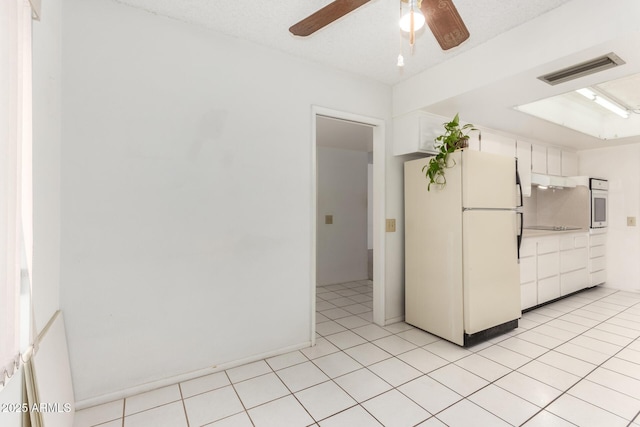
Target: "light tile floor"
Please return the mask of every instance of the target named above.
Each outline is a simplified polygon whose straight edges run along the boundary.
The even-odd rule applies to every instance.
[[[595,288],[524,314],[519,328],[499,337],[467,349],[457,346],[404,323],[380,327],[372,323],[372,285],[370,281],[360,281],[317,288],[317,346],[256,362],[77,412],[75,427],[200,427],[257,427],[318,426],[322,427],[487,426],[617,426],[640,427],[640,294]]]

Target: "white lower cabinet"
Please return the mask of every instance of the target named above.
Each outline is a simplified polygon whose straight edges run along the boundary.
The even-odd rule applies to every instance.
[[[538,297],[537,304],[541,304],[556,298],[560,297],[560,278],[559,239],[555,236],[536,238],[537,254],[537,279]]]
[[[604,270],[604,255],[599,256],[604,250],[596,250],[594,255],[593,248],[590,248],[590,241],[588,232],[564,233],[555,235],[535,237],[525,237],[521,248],[520,271],[520,277],[522,309],[533,307],[585,288],[592,286],[594,280],[598,280],[598,274]]]
[[[532,307],[537,305],[537,272],[536,245],[535,241],[527,239],[523,239],[520,251],[520,267],[521,301],[521,306],[523,309]]]
[[[589,261],[588,242],[588,235],[569,235],[561,237],[560,265],[561,267],[561,295],[566,295],[584,288],[590,286],[590,282],[588,268]]]
[[[548,301],[552,300],[561,296],[560,276],[556,275],[548,278],[538,280],[537,284],[538,290],[538,305]]]
[[[602,233],[590,234],[589,251],[589,270],[590,282],[592,286],[598,285],[604,283],[606,280],[606,263],[605,252],[606,234]]]

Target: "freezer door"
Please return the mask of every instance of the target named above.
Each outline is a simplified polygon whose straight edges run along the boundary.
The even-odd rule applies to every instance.
[[[462,154],[463,206],[473,208],[515,208],[517,204],[516,169],[515,158],[496,154],[468,150],[464,150]]]
[[[521,317],[519,269],[517,257],[517,229],[516,212],[507,210],[465,210],[463,214],[463,289],[464,325],[466,334],[473,334]]]

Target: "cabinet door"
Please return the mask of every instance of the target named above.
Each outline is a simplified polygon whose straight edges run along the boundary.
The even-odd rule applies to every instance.
[[[487,132],[482,132],[480,146],[481,151],[511,157],[516,157],[516,150],[515,139],[510,138]]]
[[[443,117],[432,115],[420,111],[410,113],[394,118],[393,125],[393,155],[401,155],[419,152],[434,153],[434,138],[443,133],[444,129],[442,125],[447,120]]]
[[[547,174],[547,158],[546,147],[536,144],[532,144],[531,155],[532,173]]]
[[[606,280],[606,270],[600,270],[600,271],[593,273],[590,275],[591,281],[591,285],[594,286],[604,283]]]
[[[561,167],[561,150],[557,148],[553,147],[547,147],[547,174],[552,175],[560,176],[562,174]]]
[[[537,286],[536,281],[521,285],[521,307],[523,310],[537,305]]]
[[[573,152],[565,151],[563,150],[561,153],[561,168],[562,176],[578,176],[578,162],[577,153]]]
[[[590,272],[593,273],[598,271],[603,270],[606,268],[606,259],[603,255],[603,257],[599,257],[591,259],[590,262]],[[522,265],[521,268],[522,270]]]
[[[565,273],[571,271],[581,269],[586,269],[588,265],[588,255],[587,248],[580,248],[576,249],[565,251],[560,252],[560,269],[561,273]]]
[[[559,276],[555,276],[544,279],[538,281],[538,305],[543,303],[559,297],[561,296],[560,287],[560,280]]]
[[[560,269],[558,252],[554,253],[551,253],[538,256],[537,275],[538,278],[544,278],[552,276],[558,276]]]
[[[561,283],[561,295],[566,295],[579,290],[589,287],[590,277],[588,272],[586,268],[582,269],[573,271],[565,274],[562,274],[560,279]]]
[[[534,255],[533,257],[521,258],[519,266],[520,266],[520,283],[523,284],[530,282],[535,282],[536,278],[536,258]]]
[[[519,140],[516,143],[516,156],[518,160],[518,170],[522,185],[523,196],[527,197],[531,197],[531,143]]]

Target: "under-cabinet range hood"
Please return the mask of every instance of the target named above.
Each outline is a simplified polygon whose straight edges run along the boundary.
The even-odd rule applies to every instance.
[[[538,186],[540,188],[549,188],[553,189],[558,188],[572,188],[576,186],[576,183],[570,178],[565,177],[532,173],[531,176],[531,181],[532,185]]]

